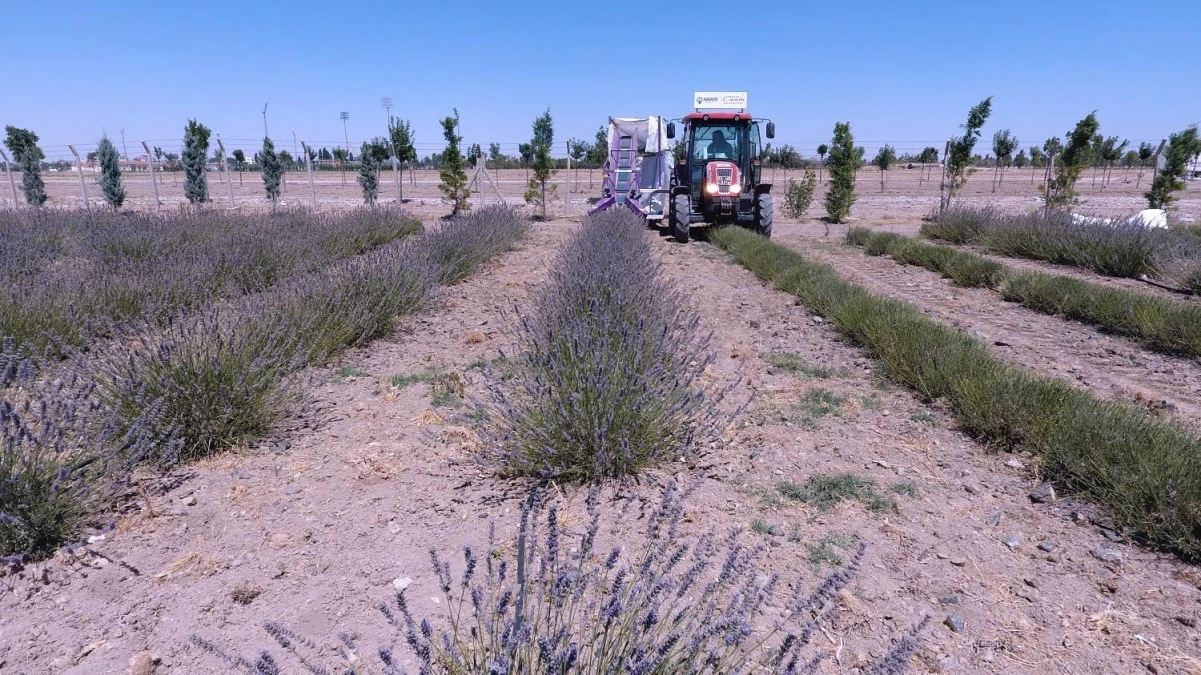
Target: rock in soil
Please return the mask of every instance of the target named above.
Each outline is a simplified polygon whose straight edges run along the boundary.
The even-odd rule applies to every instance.
[[[1045,481],[1038,485],[1034,490],[1030,492],[1029,497],[1034,503],[1049,503],[1054,501],[1056,496],[1054,489],[1050,482]]]
[[[1091,550],[1090,553],[1096,559],[1104,563],[1109,564],[1121,565],[1123,561],[1123,554],[1119,551],[1099,547]]]
[[[965,630],[965,623],[961,616],[956,613],[952,613],[946,617],[943,623],[956,633],[963,633]]]

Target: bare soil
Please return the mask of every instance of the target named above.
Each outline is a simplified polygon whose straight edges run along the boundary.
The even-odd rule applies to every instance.
[[[786,294],[770,290],[705,242],[681,246],[660,240],[666,270],[696,301],[718,357],[708,375],[716,385],[738,382],[725,406],[750,401],[723,443],[697,469],[674,463],[614,492],[653,501],[659,484],[674,477],[700,481],[689,507],[687,534],[749,526],[755,519],[781,528],[785,536],[746,533],[766,545],[766,566],[808,587],[820,576],[811,561],[820,541],[857,536],[871,545],[864,566],[814,647],[830,654],[822,672],[849,673],[882,654],[897,635],[928,613],[932,618],[912,672],[987,673],[1201,673],[1201,571],[1167,556],[1106,538],[1090,519],[1093,509],[1065,501],[1034,505],[1027,495],[1038,479],[1035,458],[993,453],[955,429],[949,414],[876,377],[872,363]],[[393,579],[412,578],[408,594],[418,614],[442,611],[427,549],[453,556],[464,544],[484,544],[491,519],[504,542],[517,527],[513,485],[482,473],[473,460],[474,436],[462,408],[438,407],[423,382],[396,389],[387,379],[439,366],[464,378],[466,397],[483,393],[477,364],[513,347],[514,310],[544,281],[551,257],[576,225],[560,221],[537,225],[527,244],[447,292],[434,307],[405,321],[393,335],[303,378],[307,404],[267,442],[189,467],[165,492],[156,489],[100,541],[0,580],[0,673],[126,673],[135,654],[148,651],[161,658],[157,673],[220,673],[222,663],[187,642],[196,634],[247,657],[272,644],[260,625],[277,620],[327,645],[341,629],[357,633],[368,650],[393,638],[375,606],[391,597]],[[1143,388],[1178,401],[1180,415],[1195,415],[1195,380],[1152,371],[1158,363],[1124,342],[1090,342],[1079,327],[1015,313],[996,297],[969,297],[937,280],[820,240],[813,225],[779,226],[781,240],[835,263],[855,280],[880,286],[1009,343],[1037,369],[1053,356],[1101,390],[1141,371]],[[899,512],[872,514],[855,502],[825,513],[779,498],[777,483],[844,471],[873,480],[899,503]],[[795,374],[769,364],[764,355],[778,350],[834,371],[829,379]],[[819,388],[839,402],[823,417],[805,406],[804,396]],[[638,529],[607,507],[602,517],[621,531]],[[1104,563],[1091,554],[1097,548],[1121,553],[1121,563]],[[961,634],[942,623],[952,612],[964,620]],[[887,221],[888,205],[861,212]],[[1104,362],[1102,343],[1121,352]]]

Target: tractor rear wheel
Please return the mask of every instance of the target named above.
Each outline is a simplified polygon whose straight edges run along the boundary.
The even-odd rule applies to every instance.
[[[767,193],[764,193],[756,196],[755,213],[755,228],[758,233],[765,237],[770,238],[772,232],[774,216],[774,201],[771,195]]]
[[[673,198],[671,211],[670,226],[671,233],[677,242],[682,243],[689,242],[690,230],[691,201],[689,195],[678,195]]]

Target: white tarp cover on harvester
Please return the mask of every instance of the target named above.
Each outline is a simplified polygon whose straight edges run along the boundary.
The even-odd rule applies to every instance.
[[[614,147],[615,140],[621,136],[629,136],[636,139],[636,150],[641,154],[651,154],[661,152],[668,149],[668,140],[666,134],[666,128],[661,117],[657,116],[642,118],[609,117],[608,141],[610,148]]]

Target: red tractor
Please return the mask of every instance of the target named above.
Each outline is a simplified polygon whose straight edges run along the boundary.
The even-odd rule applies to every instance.
[[[710,100],[697,93],[697,111],[682,117],[683,137],[676,147],[676,157],[670,192],[670,232],[678,242],[685,243],[689,240],[692,223],[735,224],[753,229],[760,234],[771,237],[774,210],[770,183],[762,183],[762,159],[763,145],[760,136],[760,122],[743,110],[701,112],[702,103]],[[765,121],[765,137],[771,140],[775,135],[774,122]],[[667,125],[667,138],[676,138],[676,126],[674,122]],[[741,94],[740,102],[745,106],[745,94]]]

